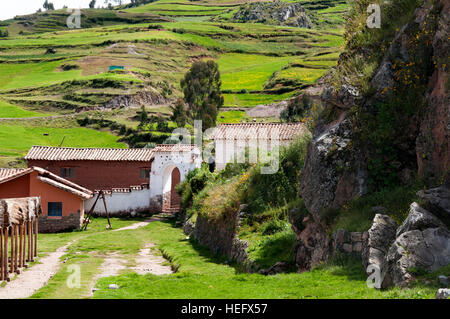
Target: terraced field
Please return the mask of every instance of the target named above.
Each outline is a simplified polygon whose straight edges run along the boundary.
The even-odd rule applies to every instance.
[[[193,61],[212,59],[218,62],[222,77],[222,86],[226,108],[235,108],[240,111],[226,111],[219,114],[219,122],[238,122],[246,119],[245,110],[257,105],[278,102],[299,93],[304,88],[314,83],[336,63],[342,45],[343,17],[346,6],[341,0],[301,1],[312,15],[331,22],[318,24],[317,28],[309,29],[253,23],[236,23],[226,20],[239,8],[239,4],[248,1],[220,0],[191,2],[187,0],[161,0],[135,8],[118,7],[114,10],[82,10],[82,29],[69,30],[63,25],[67,14],[62,9],[0,22],[11,33],[8,38],[0,40],[0,118],[16,120],[0,120],[0,135],[13,128],[18,132],[18,149],[10,148],[0,136],[0,158],[15,165],[28,144],[21,144],[21,139],[38,143],[59,144],[65,135],[70,136],[80,128],[77,121],[88,116],[111,121],[136,130],[140,105],[146,105],[150,114],[168,119],[170,112],[169,105],[182,94],[178,83]],[[31,135],[43,133],[32,129],[34,125],[45,128],[55,128],[55,121],[29,121],[29,118],[64,116],[58,119],[60,134],[55,141],[33,139]],[[118,131],[92,125],[89,130],[100,130],[107,140],[97,139],[96,146],[107,146],[118,139]],[[74,146],[76,141],[66,138],[63,146]],[[119,66],[123,69],[110,71],[110,66]],[[156,128],[151,128],[157,136]]]

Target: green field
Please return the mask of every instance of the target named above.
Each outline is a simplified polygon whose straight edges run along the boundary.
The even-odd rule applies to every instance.
[[[14,105],[1,100],[0,101],[0,118],[22,118],[35,117],[39,117],[48,116],[48,114],[26,110],[17,106]]]
[[[19,156],[25,155],[32,145],[55,146],[59,146],[63,142],[62,146],[69,147],[108,147],[125,148],[125,144],[117,142],[117,137],[108,133],[85,128],[76,127],[66,128],[59,128],[21,124],[4,124],[0,123],[0,140],[1,150]]]
[[[336,63],[338,53],[342,48],[343,23],[310,29],[255,23],[236,23],[228,19],[239,7],[242,1],[216,1],[160,0],[135,8],[118,7],[113,10],[97,10],[84,9],[82,29],[67,30],[64,25],[67,14],[62,10],[50,11],[5,21],[4,25],[10,32],[10,36],[0,42],[0,118],[24,118],[60,115],[92,116],[107,119],[132,129],[138,129],[137,113],[140,108],[128,109],[119,105],[100,113],[95,111],[111,101],[145,92],[157,92],[159,100],[165,99],[167,103],[147,106],[153,115],[168,119],[170,112],[168,105],[177,98],[182,97],[179,82],[193,61],[213,59],[219,64],[226,107],[247,108],[280,101],[299,93],[304,86],[312,84]],[[2,165],[23,155],[31,141],[41,134],[40,123],[33,121],[16,122],[14,124],[16,137],[11,133],[0,138],[0,161]],[[315,1],[303,3],[314,18],[319,11],[329,15],[340,15],[345,7],[342,3],[324,0],[327,8]],[[245,121],[244,111],[220,113],[218,121],[222,123]],[[64,125],[44,124],[49,128],[71,130],[82,130],[74,120],[63,117],[58,119]],[[92,129],[103,131],[98,134],[110,139],[97,139],[96,146],[109,146],[119,138],[94,125]],[[107,72],[111,65],[124,66],[124,71]],[[63,136],[59,133],[51,145],[58,145]],[[0,130],[6,133],[8,124],[0,121]],[[30,137],[24,132],[40,132]],[[38,144],[47,141],[39,139],[32,143]],[[82,147],[87,139],[76,143]]]

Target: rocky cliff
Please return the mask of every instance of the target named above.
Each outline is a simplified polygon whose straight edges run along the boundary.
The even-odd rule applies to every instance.
[[[395,0],[382,6],[382,29],[370,29],[360,23],[367,15],[363,3],[353,9],[353,17],[349,19],[346,32],[347,43],[345,52],[341,54],[338,65],[328,77],[321,95],[327,106],[316,126],[302,174],[300,194],[316,224],[315,228],[324,230],[322,216],[327,210],[339,207],[358,196],[395,185],[410,185],[417,178],[430,187],[440,184],[449,168],[449,154],[450,106],[448,73],[450,9],[450,0],[423,1],[418,7],[415,2],[409,1],[405,10],[405,4]],[[299,246],[307,246],[309,241],[315,241],[312,235],[308,236],[304,227],[297,237]],[[311,262],[311,257],[299,250],[296,264],[313,266],[317,261]],[[323,259],[327,259],[327,254],[323,254]]]

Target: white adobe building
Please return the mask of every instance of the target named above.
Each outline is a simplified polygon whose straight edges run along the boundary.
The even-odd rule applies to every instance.
[[[245,162],[245,151],[247,147],[249,151],[249,162],[253,163],[270,161],[270,158],[264,158],[262,154],[269,153],[276,147],[286,146],[292,142],[296,137],[310,134],[304,124],[300,123],[242,123],[238,124],[222,124],[216,127],[210,137],[215,143],[215,155],[216,171],[225,168],[226,164],[232,162],[236,162],[241,163]]]

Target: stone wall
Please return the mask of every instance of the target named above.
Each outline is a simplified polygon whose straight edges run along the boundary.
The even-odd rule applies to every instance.
[[[368,236],[368,232],[349,232],[343,229],[339,229],[338,231],[332,234],[332,244],[333,254],[338,251],[345,254],[349,254],[361,257],[362,255],[363,248],[367,240]]]
[[[78,213],[73,213],[68,216],[64,216],[55,218],[56,217],[40,216],[39,219],[39,225],[38,227],[39,233],[54,233],[63,231],[67,231],[76,229],[80,229],[82,221],[82,216]]]
[[[241,265],[247,272],[255,272],[260,268],[248,259],[247,249],[248,247],[248,242],[240,239],[236,236],[238,224],[238,211],[230,216],[216,220],[208,219],[198,216],[195,224],[189,220],[185,221],[183,228],[184,232],[189,236],[193,236],[200,244],[207,247],[215,253],[223,255],[230,259],[235,261]]]

